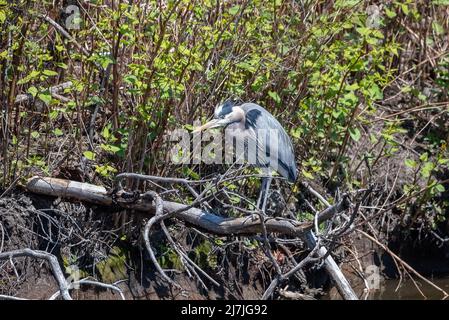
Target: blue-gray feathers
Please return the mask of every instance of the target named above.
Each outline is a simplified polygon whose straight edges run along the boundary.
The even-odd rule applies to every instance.
[[[294,182],[297,178],[297,172],[293,146],[290,138],[282,126],[274,116],[261,106],[253,103],[245,103],[239,106],[245,111],[245,129],[254,129],[256,133],[258,129],[272,130],[273,132],[277,133],[277,138],[278,146],[270,146],[270,137],[265,137],[266,144],[264,147],[266,154],[269,157],[272,150],[278,150],[277,160],[278,158],[278,163],[277,167],[267,162],[266,165],[273,168],[281,175],[286,178],[291,182]]]
[[[233,107],[238,107],[242,109],[245,115],[244,119],[244,123],[240,123],[246,133],[251,133],[244,139],[251,139],[245,142],[247,152],[247,143],[253,143],[257,149],[257,166],[270,168],[277,171],[280,175],[286,178],[291,182],[295,181],[297,177],[297,172],[293,147],[290,138],[280,123],[264,108],[254,103],[245,103],[238,105],[234,102],[229,100],[216,108],[214,118],[218,119],[223,118],[233,111]],[[277,137],[274,141],[269,136],[276,133]],[[239,121],[228,124],[233,124],[238,125]],[[278,151],[277,156],[271,153]],[[271,144],[276,143],[276,145]],[[277,161],[277,163],[272,162]]]

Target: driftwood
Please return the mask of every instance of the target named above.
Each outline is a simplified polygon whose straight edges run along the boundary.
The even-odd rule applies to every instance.
[[[319,252],[320,256],[325,257],[324,262],[324,267],[326,271],[333,280],[336,286],[338,291],[342,297],[346,300],[358,300],[357,296],[335,261],[332,257],[324,246],[319,246]],[[307,243],[310,247],[314,247],[316,244],[316,238],[311,229],[307,234]]]
[[[238,218],[226,218],[215,215],[196,208],[189,208],[183,211],[188,206],[179,203],[168,201],[163,201],[164,210],[168,212],[177,212],[175,217],[193,225],[218,235],[243,234],[252,234],[262,232],[262,229],[259,215],[254,214],[250,216]],[[112,198],[104,187],[56,178],[51,178],[31,177],[27,184],[27,189],[34,193],[74,199],[102,205],[109,206],[113,203]],[[271,232],[299,237],[303,237],[305,233],[313,228],[313,223],[309,222],[298,222],[290,219],[266,217],[264,222],[268,232]],[[343,210],[347,207],[347,199],[345,198],[335,205],[321,212],[318,218],[320,222],[329,219],[334,214]],[[120,204],[124,207],[141,211],[154,213],[154,205],[150,202],[145,202],[139,201],[135,203],[126,203]]]
[[[346,300],[358,300],[357,296],[335,261],[328,251],[324,246],[319,246],[319,253],[322,257],[326,257],[324,260],[324,266],[326,270],[330,276],[333,280],[341,296]],[[301,183],[308,191],[319,199],[322,203],[328,207],[326,216],[321,216],[321,219],[324,220],[330,219],[333,215],[338,213],[333,210],[333,206],[330,205],[327,200],[322,197],[317,191],[312,188],[312,186],[305,182]],[[314,248],[317,244],[317,239],[313,231],[309,230],[306,234],[306,240],[307,244],[310,248]],[[317,226],[320,221],[317,221],[316,227]],[[317,217],[320,219],[320,216]]]

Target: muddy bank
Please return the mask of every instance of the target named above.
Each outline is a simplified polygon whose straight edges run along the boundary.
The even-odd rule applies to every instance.
[[[221,258],[226,260],[225,268],[212,268],[207,260],[207,252],[194,252],[191,257],[218,280],[227,285],[218,287],[203,277],[201,282],[190,274],[178,271],[177,260],[169,253],[165,244],[157,245],[161,240],[160,232],[153,233],[152,238],[159,260],[173,280],[181,286],[183,290],[171,289],[158,275],[146,252],[142,246],[140,232],[145,218],[135,214],[126,213],[117,208],[107,208],[66,201],[15,190],[10,196],[0,199],[0,227],[2,243],[0,252],[26,248],[42,250],[54,254],[68,277],[74,274],[73,270],[79,268],[77,277],[93,279],[107,283],[112,283],[121,289],[125,299],[257,299],[264,293],[264,285],[269,282],[268,272],[263,270],[263,264],[258,266],[252,261],[253,257],[238,255],[238,251]],[[0,265],[0,294],[8,295],[31,299],[47,299],[58,291],[58,286],[47,263],[29,258],[18,258],[13,261],[2,261]],[[118,292],[86,285],[82,285],[79,290],[74,290],[72,295],[73,299],[120,299]],[[173,226],[179,229],[181,236],[186,231],[181,227]],[[122,222],[126,215],[126,223]],[[189,239],[193,242],[198,239]]]

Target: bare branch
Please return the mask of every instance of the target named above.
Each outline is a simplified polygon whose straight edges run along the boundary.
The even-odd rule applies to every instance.
[[[54,97],[62,101],[67,101],[68,99],[59,95],[58,92],[62,91],[63,90],[72,86],[72,82],[68,81],[49,88],[50,94]],[[14,103],[17,104],[25,102],[34,98],[31,94],[20,94],[16,96],[15,101]]]
[[[34,250],[28,249],[15,250],[7,252],[0,253],[0,260],[4,260],[9,259],[21,257],[29,257],[46,260],[50,265],[59,287],[60,291],[64,300],[72,300],[68,290],[68,286],[66,280],[56,257],[52,254],[44,251],[38,250]]]
[[[118,292],[122,300],[126,300],[124,295],[121,289],[115,285],[113,284],[108,284],[92,280],[86,279],[82,279],[82,280],[71,282],[69,286],[69,289],[73,289],[78,285],[89,285],[96,286],[112,290]],[[60,295],[60,291],[57,292],[51,296],[49,300],[53,300],[57,299]]]
[[[178,284],[174,282],[171,278],[166,275],[164,271],[159,264],[156,258],[153,250],[150,243],[149,236],[150,230],[153,225],[158,222],[162,221],[168,215],[163,213],[163,201],[157,193],[153,192],[146,192],[153,197],[155,204],[155,215],[146,223],[143,234],[144,239],[146,248],[154,265],[165,281],[178,288],[182,288]]]

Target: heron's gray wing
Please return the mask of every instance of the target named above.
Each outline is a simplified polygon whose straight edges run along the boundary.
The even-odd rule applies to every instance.
[[[270,167],[270,162],[267,156],[266,151],[266,144],[264,138],[259,131],[253,128],[249,128],[245,130],[244,140],[245,138],[245,152],[246,160],[251,164],[255,165],[259,167]]]
[[[246,131],[251,132],[250,137],[251,141],[257,145],[258,154],[257,158],[261,166],[269,166],[290,181],[296,180],[297,175],[296,166],[293,148],[290,138],[280,123],[269,112],[259,105],[252,103],[247,103],[240,106],[245,112],[246,119],[245,126]]]

